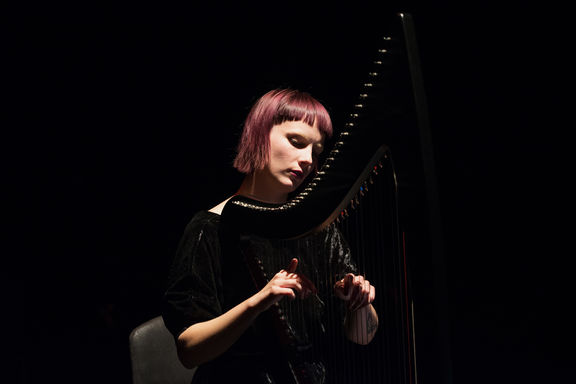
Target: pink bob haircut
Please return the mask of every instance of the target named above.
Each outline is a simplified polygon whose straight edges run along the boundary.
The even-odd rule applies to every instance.
[[[332,123],[329,114],[324,106],[307,92],[289,89],[275,89],[264,94],[252,107],[245,121],[242,133],[237,149],[237,154],[232,165],[240,172],[248,174],[265,167],[269,160],[269,133],[274,125],[278,125],[286,121],[302,121],[312,126],[316,125],[325,138],[332,137]]]

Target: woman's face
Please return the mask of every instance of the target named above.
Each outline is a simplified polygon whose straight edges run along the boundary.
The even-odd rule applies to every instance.
[[[323,148],[324,137],[315,124],[311,126],[301,121],[286,121],[286,122],[273,126],[270,132],[270,147],[269,162],[261,173],[262,178],[260,180],[265,183],[267,188],[277,189],[278,192],[286,195],[296,189],[312,171],[317,160],[318,155],[322,152]]]

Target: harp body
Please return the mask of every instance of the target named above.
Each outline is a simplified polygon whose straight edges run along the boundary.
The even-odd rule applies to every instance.
[[[282,300],[268,311],[266,320],[277,336],[289,375],[275,381],[290,383],[416,383],[412,304],[401,226],[398,219],[398,203],[396,175],[390,149],[386,145],[387,135],[414,123],[413,75],[407,57],[407,41],[404,36],[405,16],[401,14],[391,26],[390,35],[383,38],[349,119],[319,171],[305,189],[285,204],[265,204],[238,195],[229,201],[222,212],[222,228],[229,244],[228,255],[241,255],[256,290],[261,289],[275,273],[287,266],[292,257],[299,258],[298,272],[310,278],[318,288],[318,293],[305,300]],[[332,293],[333,285],[347,270],[365,276],[377,289],[376,300],[373,304],[379,315],[379,328],[373,341],[364,347],[346,340],[342,327],[344,308]],[[349,252],[352,262],[342,264],[341,252]],[[336,249],[325,246],[335,239],[340,242]]]

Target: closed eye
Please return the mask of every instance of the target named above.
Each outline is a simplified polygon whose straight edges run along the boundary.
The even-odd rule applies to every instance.
[[[295,148],[302,149],[306,148],[311,143],[305,137],[298,135],[292,135],[287,137],[289,141]],[[317,143],[313,144],[313,156],[317,158],[323,152],[324,148],[323,143],[319,142],[321,143]]]
[[[300,149],[305,148],[308,144],[305,140],[297,136],[290,136],[289,139],[290,143],[295,147]]]

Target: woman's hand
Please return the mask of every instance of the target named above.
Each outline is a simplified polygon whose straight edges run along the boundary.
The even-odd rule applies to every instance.
[[[228,349],[252,323],[260,313],[285,297],[292,299],[299,297],[304,298],[311,294],[316,292],[316,288],[312,282],[304,276],[296,273],[298,260],[294,258],[286,270],[281,270],[268,282],[266,286],[257,293],[223,314],[210,320],[194,324],[185,330],[178,338],[177,348],[180,359],[186,367],[191,368],[215,358]]]
[[[347,338],[354,343],[365,345],[371,342],[374,337],[378,327],[378,316],[373,306],[371,305],[375,298],[375,288],[361,275],[357,276],[350,273],[334,285],[334,291],[336,296],[346,302],[348,312],[344,320],[344,326]]]
[[[356,275],[349,273],[334,285],[334,292],[337,297],[346,302],[348,310],[352,312],[356,311],[372,303],[375,298],[375,287],[370,284],[370,282],[360,275]]]
[[[311,294],[315,294],[317,290],[313,283],[309,279],[303,275],[296,273],[299,259],[293,258],[287,268],[282,270],[277,273],[273,277],[262,290],[252,297],[253,301],[253,305],[261,311],[265,310],[282,299],[286,297],[293,300],[298,297],[304,299]]]

